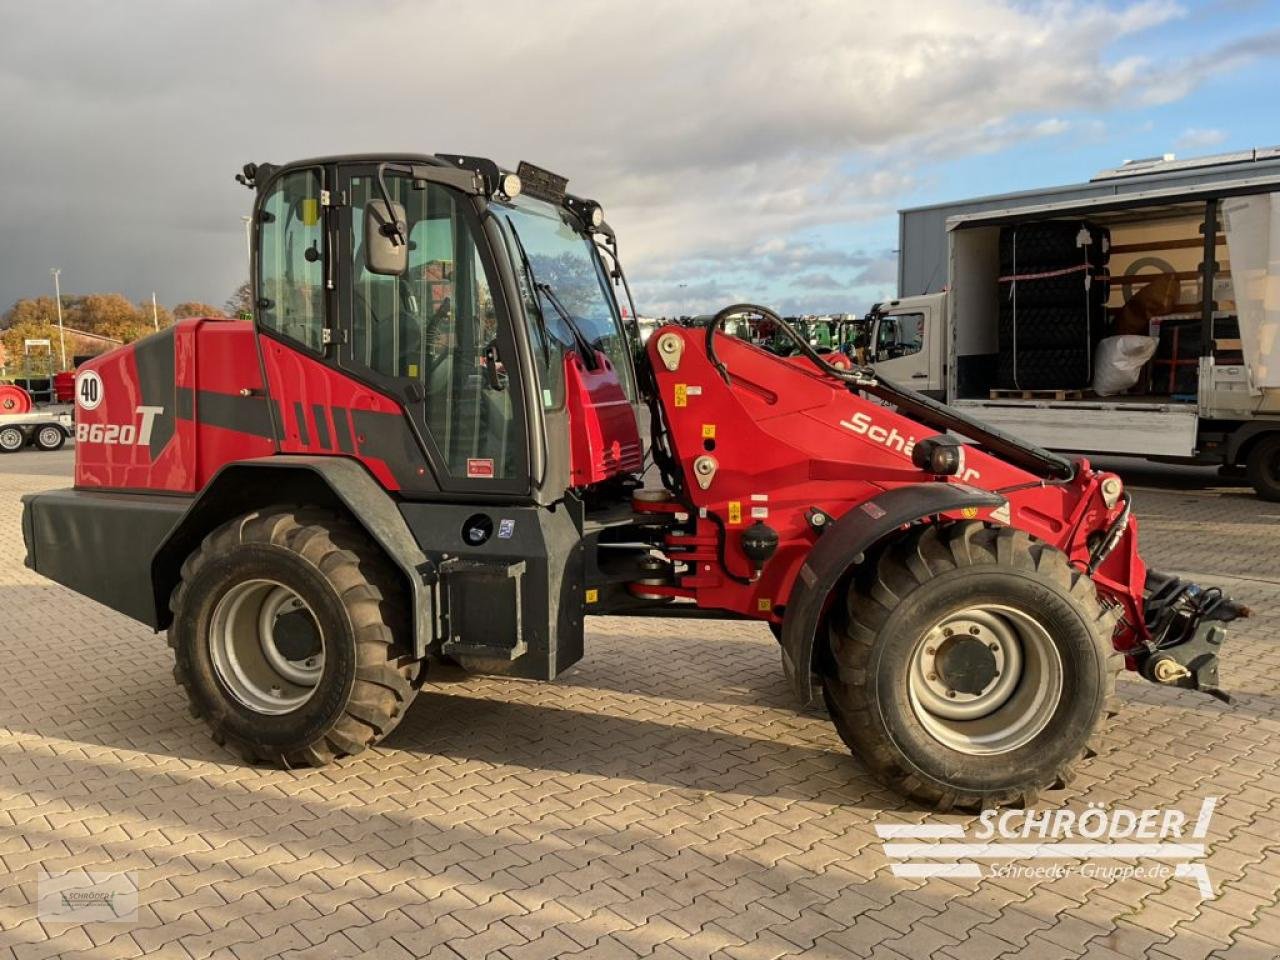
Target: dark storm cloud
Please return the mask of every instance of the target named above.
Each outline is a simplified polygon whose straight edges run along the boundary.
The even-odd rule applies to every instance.
[[[738,282],[708,280],[704,263],[691,270],[685,259],[700,250],[751,279],[750,290],[805,270],[865,270],[870,260],[829,243],[789,262],[799,230],[884,217],[912,182],[911,155],[929,156],[929,143],[968,148],[968,133],[987,124],[1033,137],[1046,114],[1148,94],[1140,64],[1109,65],[1105,45],[1180,15],[1177,6],[1157,0],[1111,8],[1083,2],[1022,3],[1011,0],[939,0],[907,5],[825,0],[765,8],[722,0],[610,4],[548,0],[544,3],[262,2],[215,0],[72,3],[47,0],[0,5],[0,310],[19,297],[47,292],[49,267],[61,267],[65,291],[120,290],[135,298],[223,300],[246,275],[242,217],[251,197],[230,178],[243,162],[363,150],[456,151],[489,155],[507,165],[526,158],[569,175],[575,188],[600,199],[621,237],[638,289],[678,306],[694,289],[713,297]],[[1272,47],[1256,38],[1230,50],[1233,59],[1267,54]]]

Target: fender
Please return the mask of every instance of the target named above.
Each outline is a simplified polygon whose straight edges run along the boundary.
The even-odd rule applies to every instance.
[[[343,457],[282,455],[232,462],[218,470],[153,554],[151,566],[159,630],[169,621],[168,598],[178,579],[182,563],[208,532],[229,518],[256,507],[283,502],[343,506],[400,571],[413,606],[415,656],[422,657],[433,638],[434,604],[432,587],[423,581],[429,564],[393,499],[358,462]]]
[[[887,535],[906,525],[934,515],[969,508],[989,509],[998,507],[1006,502],[1000,495],[961,484],[936,482],[903,486],[886,491],[848,511],[822,534],[805,560],[796,579],[785,610],[781,641],[784,671],[802,705],[807,706],[812,700],[815,637],[831,592],[850,569],[860,563],[868,550]]]

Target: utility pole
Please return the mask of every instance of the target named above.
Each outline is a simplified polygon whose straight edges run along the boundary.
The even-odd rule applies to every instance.
[[[155,291],[152,295],[153,315],[153,325],[155,330],[159,331],[158,318],[158,310]]]
[[[53,278],[55,286],[55,297],[57,317],[59,332],[60,355],[61,363],[60,370],[66,370],[65,344],[63,330],[63,321],[60,290],[60,268],[51,268],[50,272]]]

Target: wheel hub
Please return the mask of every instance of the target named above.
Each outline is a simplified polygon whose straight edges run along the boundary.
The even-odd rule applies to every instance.
[[[324,670],[324,638],[314,614],[302,598],[287,587],[273,581],[251,580],[234,585],[216,603],[210,622],[209,639],[211,659],[217,676],[231,695],[246,708],[262,714],[277,715],[296,710],[311,698]]]
[[[1029,741],[1044,728],[1056,709],[1062,688],[1062,662],[1043,625],[1023,611],[995,604],[968,607],[941,620],[922,637],[913,654],[908,686],[913,713],[929,734],[950,748],[974,755],[1007,752]]]

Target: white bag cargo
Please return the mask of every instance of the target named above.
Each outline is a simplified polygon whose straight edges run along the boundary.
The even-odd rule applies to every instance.
[[[1096,347],[1092,390],[1099,396],[1110,396],[1126,391],[1138,382],[1141,369],[1153,356],[1158,342],[1156,338],[1138,335],[1121,335],[1102,339]]]

